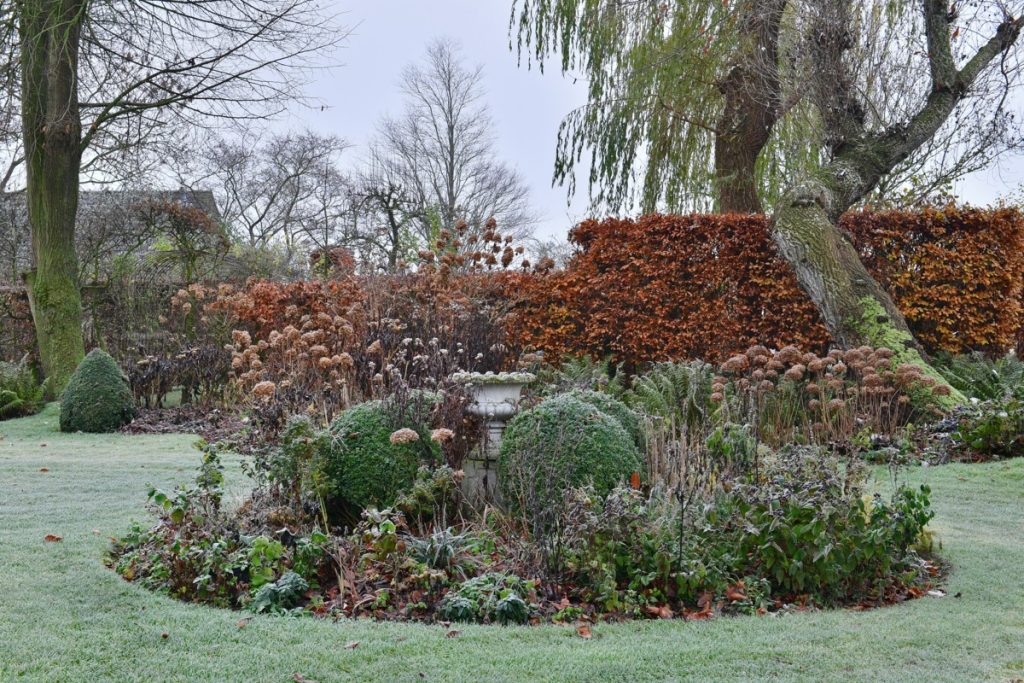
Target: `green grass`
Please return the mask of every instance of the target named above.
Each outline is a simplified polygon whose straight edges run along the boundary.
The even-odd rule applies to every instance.
[[[132,519],[144,519],[145,482],[166,486],[191,479],[198,460],[187,436],[66,435],[58,433],[54,405],[38,416],[0,423],[0,601],[0,680],[291,681],[295,672],[314,680],[827,680],[1012,681],[1024,678],[1024,459],[993,464],[917,469],[910,480],[930,482],[937,516],[933,524],[955,569],[947,587],[951,595],[868,612],[839,611],[756,618],[722,618],[705,623],[649,622],[594,626],[592,640],[582,640],[571,627],[463,627],[461,635],[448,639],[440,626],[321,621],[307,618],[255,617],[239,629],[240,613],[179,603],[125,582],[101,564],[109,536],[120,534]],[[228,461],[234,487],[241,493],[245,486],[235,460]],[[62,535],[62,543],[43,542],[47,533]]]

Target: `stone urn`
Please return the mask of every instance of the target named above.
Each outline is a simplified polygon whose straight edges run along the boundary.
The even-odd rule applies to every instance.
[[[517,412],[522,389],[537,378],[532,374],[524,372],[498,373],[455,373],[451,380],[466,386],[470,399],[465,408],[466,412],[483,420],[485,428],[481,442],[468,454],[463,465],[465,476],[463,486],[467,499],[473,504],[497,501],[499,493],[496,466],[503,432],[506,424]]]

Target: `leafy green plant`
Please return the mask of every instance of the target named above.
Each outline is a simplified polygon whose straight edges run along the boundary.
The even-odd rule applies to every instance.
[[[37,382],[34,373],[29,365],[26,357],[17,363],[0,362],[0,420],[36,414],[43,407],[45,390],[43,386]]]
[[[709,456],[723,464],[738,468],[742,471],[753,465],[757,456],[757,441],[749,425],[741,425],[733,423],[727,423],[714,429],[706,439],[705,443]]]
[[[464,581],[446,595],[438,605],[438,615],[444,619],[459,621],[510,624],[525,624],[529,620],[531,609],[527,601],[534,587],[532,583],[512,574],[498,573],[487,573]]]
[[[708,517],[709,531],[718,535],[707,540],[731,546],[744,565],[733,568],[736,573],[753,573],[769,580],[773,593],[788,595],[809,594],[824,605],[857,600],[882,601],[886,589],[900,573],[913,571],[913,548],[932,516],[927,485],[916,491],[900,486],[888,503],[877,494],[868,504],[854,462],[841,464],[811,447],[786,448],[770,463],[762,479],[739,483],[717,499]]]
[[[676,525],[678,516],[670,500],[659,491],[652,492],[649,496],[632,488],[616,487],[607,496],[601,497],[590,487],[569,490],[558,523],[559,533],[548,537],[548,565],[562,582],[582,587],[582,600],[595,603],[605,610],[637,611],[641,604],[659,604],[677,597]]]
[[[545,519],[567,489],[589,483],[602,495],[641,470],[640,455],[630,435],[619,422],[591,405],[569,395],[561,395],[544,401],[533,408],[520,413],[509,422],[501,445],[498,462],[499,478],[506,501],[512,506],[530,517],[535,524],[546,526]]]
[[[199,440],[196,444],[202,455],[194,485],[167,491],[150,486],[149,501],[157,516],[157,522],[148,529],[136,524],[112,546],[108,563],[125,578],[181,599],[223,606],[239,606],[255,600],[257,611],[283,611],[293,606],[296,594],[301,595],[317,577],[327,557],[329,537],[316,529],[307,536],[284,536],[289,544],[265,534],[251,536],[244,533],[238,519],[221,509],[224,477],[218,447]],[[295,577],[287,577],[290,572],[306,584],[304,589]]]
[[[254,591],[253,597],[247,608],[257,613],[283,613],[295,606],[303,596],[309,588],[308,582],[297,573],[293,571],[287,571],[276,581],[264,584]]]
[[[467,546],[467,538],[463,535],[457,534],[450,528],[438,530],[424,538],[410,537],[408,544],[411,556],[416,560],[434,569],[447,570],[455,565]]]
[[[395,508],[402,512],[408,522],[424,529],[435,521],[445,525],[457,518],[462,497],[461,486],[462,474],[447,466],[433,468],[424,466],[419,468],[415,481],[410,489],[399,496],[395,503]]]
[[[950,384],[967,396],[981,401],[1002,400],[1013,398],[1024,401],[1024,363],[1015,356],[1007,356],[993,360],[980,353],[966,355],[941,357],[935,366]]]
[[[597,391],[581,389],[570,390],[567,395],[589,404],[616,420],[622,425],[633,440],[639,450],[643,450],[646,440],[641,417],[624,403],[607,393]]]
[[[280,435],[278,444],[260,453],[253,469],[253,474],[259,479],[264,479],[287,499],[294,503],[301,503],[301,498],[311,487],[312,469],[318,446],[318,433],[309,417],[305,415],[296,415],[289,417]]]
[[[259,536],[252,540],[248,549],[248,565],[249,581],[252,588],[256,589],[273,581],[275,576],[279,574],[285,553],[285,548],[281,542],[264,536]]]
[[[330,539],[328,535],[320,530],[314,529],[309,535],[295,540],[292,567],[294,571],[302,577],[310,581],[315,581],[321,566],[328,556]]]
[[[532,368],[538,376],[542,395],[551,396],[577,389],[604,391],[616,396],[623,391],[619,370],[622,369],[610,360],[598,360],[588,356],[563,356],[554,365],[540,364]]]
[[[957,416],[957,426],[952,436],[955,448],[966,453],[970,459],[979,460],[1018,456],[1024,453],[1024,401],[1014,398],[1004,399],[973,404],[961,410]]]
[[[387,560],[400,549],[399,526],[402,522],[401,517],[389,509],[380,510],[368,509],[362,513],[362,520],[356,528],[354,534],[360,541],[366,551],[361,559],[365,561],[383,562]]]
[[[195,516],[195,522],[201,525],[219,515],[223,492],[223,469],[218,448],[201,439],[193,445],[201,452],[201,460],[194,486],[187,488],[180,486],[169,492],[153,486],[148,487],[147,499],[160,515],[164,516],[175,525],[182,525],[188,516]]]
[[[713,367],[702,361],[686,362],[663,362],[655,364],[646,372],[634,379],[631,388],[623,397],[626,403],[647,414],[675,424],[691,433],[700,433],[714,411],[709,399],[712,393]]]
[[[677,498],[656,487],[647,493],[619,486],[604,497],[587,488],[570,490],[556,526],[559,531],[546,537],[548,565],[560,585],[576,586],[578,598],[603,610],[642,616],[663,614],[668,605],[685,608],[719,602],[727,612],[751,612],[771,606],[773,596],[789,601],[803,596],[821,605],[880,602],[922,577],[916,549],[927,546],[930,539],[925,528],[932,516],[927,486],[916,490],[900,486],[890,500],[863,496],[863,469],[857,461],[843,462],[811,447],[788,448],[767,458],[759,473],[735,474],[709,498],[683,506]]]
[[[358,520],[358,513],[371,506],[384,507],[392,505],[400,494],[412,487],[421,464],[438,462],[439,448],[424,425],[409,421],[396,425],[384,404],[379,401],[370,401],[356,406],[346,411],[319,437],[312,475],[313,483],[333,516]]]

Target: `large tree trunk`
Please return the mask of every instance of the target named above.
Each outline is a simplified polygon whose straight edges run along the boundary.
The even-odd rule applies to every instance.
[[[723,213],[760,213],[764,210],[758,193],[756,169],[757,157],[767,140],[767,135],[761,141],[749,139],[743,132],[743,121],[735,121],[739,129],[727,134],[717,134],[715,141],[715,171],[719,211]],[[738,120],[744,115],[738,111],[734,114]]]
[[[716,192],[719,212],[758,213],[763,211],[758,189],[756,165],[758,157],[769,139],[780,112],[780,81],[777,68],[779,35],[782,16],[787,0],[762,0],[758,2],[748,1],[741,6],[739,36],[743,45],[736,62],[717,85],[723,96],[723,109],[716,127],[714,154]]]
[[[808,89],[821,114],[832,161],[819,172],[817,179],[794,186],[775,209],[774,238],[781,255],[791,264],[800,283],[816,305],[829,331],[842,346],[867,345],[892,349],[897,363],[912,363],[949,389],[949,395],[938,399],[946,408],[964,400],[931,366],[888,293],[867,272],[850,240],[838,228],[839,215],[862,199],[888,173],[937,132],[975,82],[979,73],[1017,42],[1024,20],[1007,17],[988,41],[958,69],[953,54],[947,3],[943,0],[922,0],[932,88],[916,113],[907,121],[878,132],[868,130],[865,110],[858,98],[854,78],[848,73],[844,53],[850,46],[849,31],[853,21],[853,0],[835,0],[813,18],[815,72]]]
[[[776,210],[773,235],[781,256],[791,265],[801,286],[815,304],[828,330],[839,345],[847,349],[863,345],[888,348],[893,351],[896,364],[915,364],[938,382],[949,387],[948,382],[931,367],[901,313],[890,296],[867,271],[854,246],[828,210],[836,201],[834,194],[823,183],[807,182],[792,189],[782,200]],[[950,387],[949,396],[936,396],[938,404],[947,408],[965,400],[960,393]]]
[[[77,76],[80,29],[85,10],[85,0],[24,0],[20,6],[20,25],[22,72],[22,116],[27,178],[27,206],[32,235],[33,268],[25,277],[35,326],[41,361],[50,397],[58,397],[84,354],[81,298],[77,280],[77,263],[75,251],[75,222],[77,209],[81,152],[81,128],[78,104]]]

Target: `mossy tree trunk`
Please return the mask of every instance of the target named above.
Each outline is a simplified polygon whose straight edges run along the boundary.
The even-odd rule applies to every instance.
[[[833,196],[825,185],[813,181],[794,187],[780,204],[775,214],[774,237],[781,256],[791,265],[801,286],[816,305],[824,323],[837,343],[845,349],[865,345],[892,349],[896,364],[916,364],[937,381],[948,386],[948,382],[931,366],[891,297],[867,271],[855,247],[826,210]],[[965,398],[950,386],[950,396],[936,398],[947,409]]]
[[[958,69],[952,47],[951,25],[946,0],[922,0],[932,88],[910,120],[878,132],[868,129],[866,111],[858,99],[856,85],[844,56],[850,45],[848,33],[853,14],[853,4],[847,0],[836,0],[831,11],[815,18],[816,73],[808,91],[822,117],[831,160],[814,179],[793,186],[776,208],[773,236],[782,256],[791,264],[800,283],[817,306],[825,324],[838,343],[848,347],[864,344],[893,349],[898,363],[913,363],[947,387],[948,383],[932,368],[889,294],[869,275],[850,239],[837,227],[840,215],[867,195],[886,175],[938,132],[983,71],[1017,41],[1024,19],[1006,18],[989,40]],[[948,407],[965,399],[950,386],[950,394],[941,401]]]
[[[22,81],[22,122],[26,162],[27,206],[32,235],[33,269],[25,275],[43,371],[47,377],[49,397],[58,397],[83,356],[82,313],[75,249],[75,222],[78,200],[81,140],[77,74],[80,30],[85,11],[85,0],[23,0],[19,5]]]

